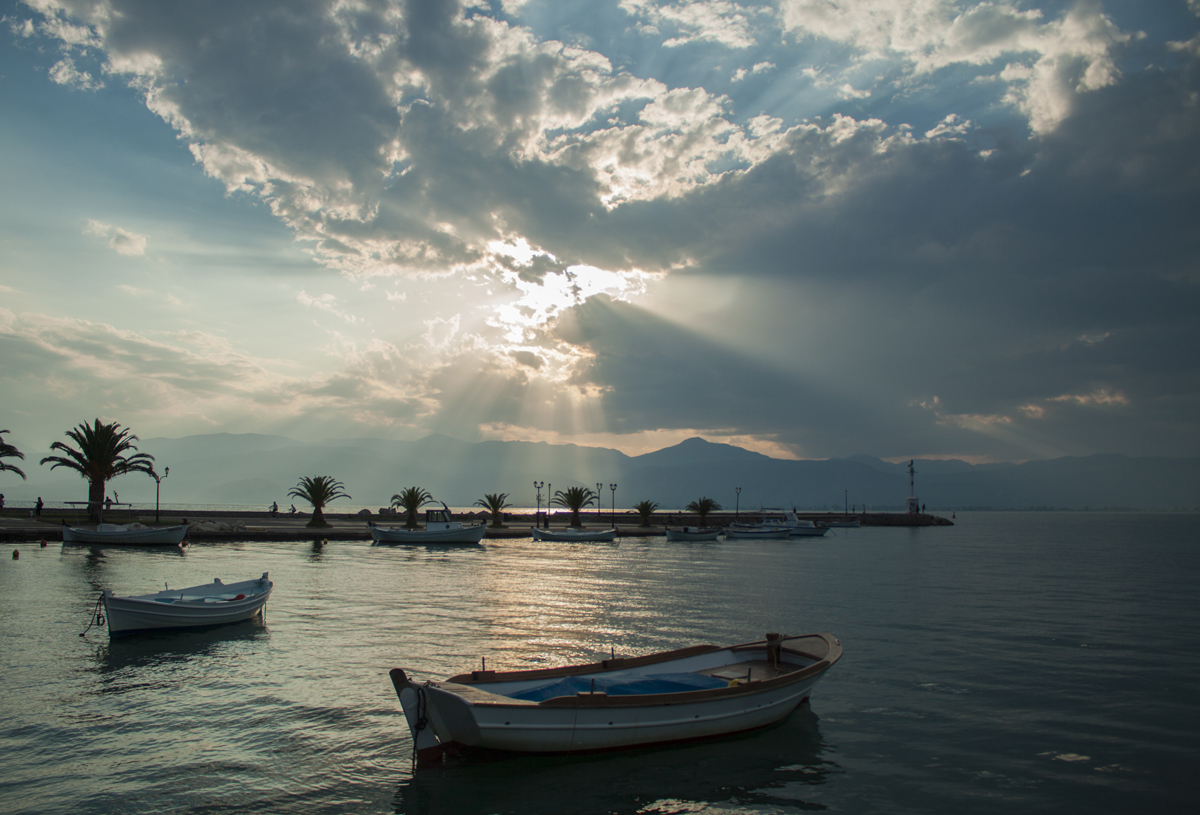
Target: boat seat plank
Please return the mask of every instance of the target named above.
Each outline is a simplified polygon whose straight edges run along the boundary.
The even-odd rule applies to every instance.
[[[735,680],[746,681],[749,674],[749,681],[759,681],[773,679],[798,669],[799,666],[787,665],[777,666],[766,660],[755,660],[733,663],[728,665],[697,671],[697,673],[731,681]]]

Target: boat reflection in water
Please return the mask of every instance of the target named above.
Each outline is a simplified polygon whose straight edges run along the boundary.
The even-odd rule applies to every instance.
[[[711,812],[751,814],[821,808],[821,787],[830,775],[843,772],[827,755],[832,751],[821,739],[818,717],[806,703],[778,724],[754,733],[664,748],[636,748],[624,751],[576,756],[533,756],[497,752],[488,760],[474,755],[470,761],[449,760],[436,771],[418,771],[398,785],[393,802],[394,811],[408,815],[485,814],[566,815],[573,813],[678,813]]]
[[[261,645],[270,635],[263,617],[259,616],[237,625],[187,630],[173,630],[147,634],[137,637],[112,639],[96,650],[96,659],[101,674],[119,673],[128,669],[150,670],[157,669],[175,670],[188,663],[229,653],[250,652]]]

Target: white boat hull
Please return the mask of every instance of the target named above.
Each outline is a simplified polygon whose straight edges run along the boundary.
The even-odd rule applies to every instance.
[[[533,526],[530,533],[534,540],[564,542],[609,542],[615,540],[617,533],[615,529],[599,530],[571,529],[541,529]]]
[[[221,583],[219,579],[210,584],[174,590],[169,589],[149,595],[117,597],[109,590],[104,591],[103,598],[110,636],[116,637],[145,632],[223,625],[247,620],[260,616],[273,588],[273,584],[265,572],[260,579],[229,584]]]
[[[825,535],[829,527],[821,526],[815,526],[813,527],[788,527],[788,536],[793,538],[798,537],[820,537]]]
[[[412,732],[418,759],[426,763],[439,760],[444,749],[460,747],[535,753],[570,753],[606,750],[724,736],[761,728],[782,720],[809,697],[813,687],[842,653],[840,642],[827,634],[773,641],[787,643],[771,657],[772,640],[724,649],[704,646],[631,660],[613,659],[596,665],[503,674],[482,670],[441,682],[412,683],[401,669],[392,669],[391,676]],[[505,696],[548,681],[551,688],[565,682],[610,681],[650,682],[664,676],[702,677],[717,684],[700,690],[634,693],[623,695],[569,690],[538,702]],[[811,642],[816,654],[792,649],[790,643]]]
[[[63,543],[86,544],[133,545],[176,545],[182,542],[188,530],[188,525],[131,529],[123,525],[100,523],[95,530],[63,525],[62,530]]]
[[[456,522],[450,522],[441,528],[436,528],[410,529],[399,527],[391,527],[369,524],[370,533],[375,544],[478,544],[483,540],[486,529],[484,524],[466,525]]]
[[[790,538],[789,530],[785,528],[772,529],[752,528],[745,528],[739,529],[731,525],[725,529],[725,535],[728,540],[742,540],[769,539],[780,540]]]
[[[722,530],[716,527],[686,527],[676,528],[666,527],[665,532],[667,541],[716,541]]]

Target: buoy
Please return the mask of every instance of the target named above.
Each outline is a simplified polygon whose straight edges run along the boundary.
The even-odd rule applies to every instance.
[[[43,538],[40,543],[41,548],[45,548],[48,546],[48,542]]]
[[[13,553],[12,558],[15,560],[19,559],[19,550],[14,550]]]

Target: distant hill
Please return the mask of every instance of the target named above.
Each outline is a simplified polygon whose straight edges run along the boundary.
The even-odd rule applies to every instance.
[[[173,439],[145,438],[139,447],[171,472],[162,485],[163,503],[291,504],[286,494],[302,475],[330,475],[342,481],[353,499],[342,506],[386,506],[392,495],[411,485],[421,486],[452,506],[469,506],[486,493],[505,492],[516,507],[535,504],[534,481],[546,482],[546,489],[602,484],[603,506],[610,507],[615,482],[617,508],[627,508],[641,500],[657,501],[663,509],[676,509],[707,495],[728,509],[753,510],[763,506],[840,510],[845,503],[881,510],[902,508],[909,492],[907,462],[895,464],[868,456],[823,460],[779,460],[734,446],[693,438],[655,452],[632,457],[612,449],[542,443],[493,441],[469,443],[436,434],[413,442],[363,438],[303,442],[281,436],[218,433]],[[1028,462],[976,465],[962,461],[916,460],[916,494],[931,509],[1119,508],[1200,509],[1200,458],[1132,458],[1112,454]],[[42,496],[49,501],[82,500],[86,488],[77,476],[34,466],[25,468],[30,481],[8,480],[2,485],[10,503]],[[119,477],[112,486],[125,500],[154,502],[154,481],[143,475]]]

